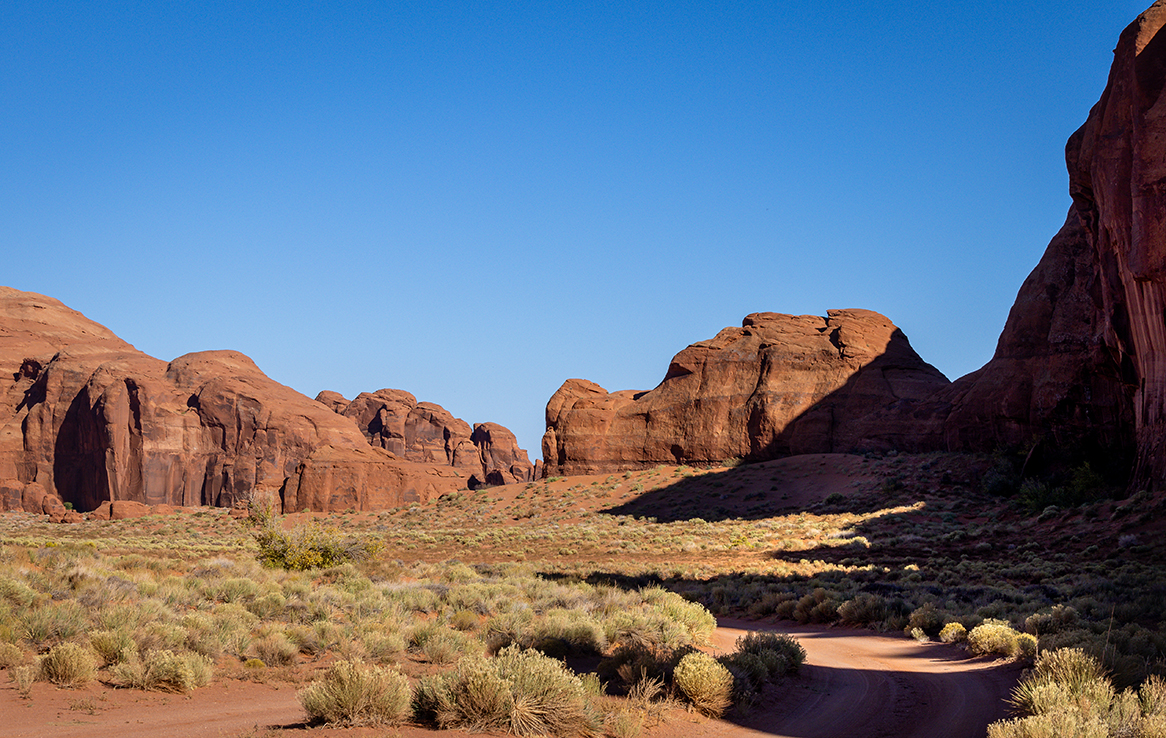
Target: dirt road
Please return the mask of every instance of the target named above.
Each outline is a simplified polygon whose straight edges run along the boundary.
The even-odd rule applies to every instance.
[[[1020,676],[1020,668],[1013,664],[971,657],[960,648],[937,643],[921,644],[910,639],[875,635],[868,631],[722,620],[713,638],[714,646],[723,651],[733,651],[736,638],[751,630],[775,630],[795,635],[807,650],[807,662],[800,675],[771,690],[753,713],[730,724],[710,721],[692,734],[723,737],[776,736],[795,738],[984,738],[988,724],[1007,715],[1004,701]]]

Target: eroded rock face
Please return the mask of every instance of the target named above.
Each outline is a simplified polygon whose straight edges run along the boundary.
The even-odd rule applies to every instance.
[[[452,467],[463,473],[472,488],[486,484],[506,484],[529,481],[534,478],[534,469],[525,451],[519,448],[515,436],[503,426],[491,422],[472,427],[437,404],[417,401],[413,395],[402,390],[382,389],[372,393],[362,393],[350,402],[336,392],[322,391],[316,399],[336,412],[353,419],[370,445],[389,451],[405,460]]]
[[[19,482],[22,508],[44,513],[67,501],[81,511],[93,510],[105,501],[130,501],[148,505],[232,505],[255,490],[295,491],[295,510],[367,509],[425,500],[433,489],[451,491],[460,487],[435,465],[408,464],[382,449],[372,449],[352,421],[265,376],[245,355],[229,351],[191,353],[168,364],[136,350],[103,327],[50,298],[0,287],[0,479],[4,482],[4,505],[11,506]],[[343,500],[342,508],[325,507],[334,500]]]
[[[1106,89],[1083,126],[1071,137],[1066,149],[1071,195],[1085,233],[1097,258],[1098,333],[1109,364],[1121,368],[1121,378],[1131,387],[1136,449],[1134,485],[1161,487],[1166,480],[1166,315],[1166,158],[1166,31],[1166,2],[1159,0],[1125,29],[1119,38]]]
[[[904,335],[886,317],[868,310],[836,310],[823,317],[757,313],[746,317],[740,328],[725,328],[713,339],[693,344],[674,357],[661,384],[649,392],[625,391],[610,393],[591,381],[568,379],[547,404],[543,451],[545,475],[604,473],[665,463],[711,463],[734,458],[767,459],[790,454],[851,450],[862,441],[858,420],[895,402],[925,398],[948,386],[948,380],[913,351]]]

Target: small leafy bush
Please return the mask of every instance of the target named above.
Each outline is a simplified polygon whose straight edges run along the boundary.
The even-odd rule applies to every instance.
[[[339,661],[330,668],[321,680],[315,681],[297,695],[310,719],[332,725],[351,726],[400,723],[409,716],[412,693],[407,678],[394,669],[369,665],[359,661]]]
[[[714,658],[702,652],[696,651],[687,654],[681,659],[674,672],[674,683],[699,712],[710,717],[721,717],[731,704],[733,691],[734,679],[729,670]]]
[[[56,645],[40,661],[40,678],[59,686],[78,687],[85,685],[96,675],[96,658],[90,650],[71,642],[64,642]]]

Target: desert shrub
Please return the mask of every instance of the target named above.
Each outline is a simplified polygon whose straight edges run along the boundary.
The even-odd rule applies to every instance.
[[[441,665],[453,663],[464,654],[469,654],[481,650],[481,643],[472,637],[464,633],[446,628],[441,628],[438,632],[427,638],[419,650],[430,663]]]
[[[287,635],[280,631],[273,631],[253,640],[252,647],[258,657],[266,664],[270,666],[287,666],[295,663],[297,655],[300,649]]]
[[[563,663],[533,650],[523,650],[513,646],[502,650],[492,662],[497,672],[510,686],[512,701],[509,729],[517,735],[560,735],[589,734],[595,732],[598,722],[590,707],[587,690],[582,680],[568,669]]]
[[[39,666],[31,665],[15,666],[9,670],[9,677],[18,693],[22,698],[27,699],[30,697],[32,687],[37,678],[39,670]]]
[[[1166,717],[1166,680],[1154,674],[1148,678],[1141,686],[1139,690],[1139,698],[1142,711],[1147,717],[1159,716]]]
[[[403,635],[398,632],[378,632],[367,635],[364,640],[364,645],[370,659],[378,663],[383,664],[394,660],[407,649]]]
[[[988,728],[990,738],[1034,738],[1048,736],[1082,736],[1151,738],[1166,735],[1166,722],[1163,713],[1166,702],[1166,684],[1156,677],[1147,680],[1138,691],[1128,690],[1116,692],[1097,659],[1078,648],[1041,653],[1033,670],[1022,680],[1013,693],[1012,704],[1032,715],[994,724]]]
[[[24,662],[24,653],[20,648],[13,644],[0,642],[0,669],[6,669],[18,666]]]
[[[480,623],[480,616],[475,612],[468,609],[459,609],[451,614],[448,621],[449,626],[457,630],[463,631],[467,631],[476,629]]]
[[[1011,703],[1019,709],[1035,714],[1046,712],[1049,698],[1062,696],[1046,693],[1049,685],[1055,685],[1072,699],[1083,694],[1095,694],[1102,683],[1112,692],[1102,666],[1098,660],[1078,648],[1043,652],[1037,659],[1032,673],[1019,683],[1012,696]]]
[[[453,671],[421,679],[413,701],[413,713],[418,720],[435,723],[440,729],[459,727],[472,732],[503,731],[508,723],[511,697],[509,687],[484,657],[463,658]]]
[[[967,640],[967,630],[960,622],[950,622],[943,627],[939,635],[941,641],[945,643],[958,643]]]
[[[587,690],[582,681],[560,662],[535,651],[509,646],[492,659],[477,657],[462,658],[455,670],[421,680],[414,703],[414,714],[421,720],[434,723],[443,728],[460,728],[473,732],[505,731],[520,735],[592,735],[598,730],[598,720],[589,705]]]
[[[638,738],[642,733],[644,726],[644,716],[642,712],[637,710],[623,708],[607,712],[604,718],[603,728],[605,734],[614,738]]]
[[[82,686],[90,681],[96,673],[96,658],[91,651],[75,643],[64,642],[56,645],[41,659],[39,678],[59,686],[72,687]]]
[[[691,634],[689,630],[658,610],[650,608],[641,608],[617,611],[603,621],[605,637],[609,644],[627,646],[637,645],[655,649],[672,649],[691,644]]]
[[[642,590],[640,594],[645,602],[661,611],[666,617],[683,626],[688,633],[688,643],[696,645],[705,645],[717,625],[715,618],[703,605],[686,600],[680,595],[659,587],[649,587]]]
[[[1018,634],[1006,621],[988,618],[978,625],[968,634],[968,642],[970,650],[976,654],[997,654],[1007,656],[1015,655],[1018,649],[1017,638]]]
[[[0,600],[4,600],[17,607],[29,607],[39,598],[37,592],[21,581],[5,576],[0,576]]]
[[[315,681],[297,695],[310,719],[334,725],[392,724],[402,722],[409,714],[412,693],[407,678],[393,669],[365,664],[358,661],[339,661],[329,668],[321,680]]]
[[[101,661],[101,666],[107,666],[125,661],[137,653],[137,646],[131,634],[124,630],[101,630],[90,633],[89,638],[90,646],[97,654]]]
[[[1027,633],[1019,633],[1016,638],[1016,656],[1030,662],[1035,659],[1038,653],[1038,640],[1034,635]]]
[[[685,655],[678,664],[674,673],[674,683],[699,712],[710,717],[721,717],[731,704],[734,680],[728,669],[710,655],[697,651]]]
[[[886,600],[880,595],[863,592],[837,606],[837,611],[840,621],[847,625],[862,626],[883,621],[887,616],[888,612]]]
[[[937,609],[933,603],[928,602],[912,612],[909,618],[907,627],[911,629],[918,628],[929,637],[937,637],[944,625],[944,614]]]
[[[1078,613],[1073,607],[1059,604],[1050,608],[1048,612],[1041,612],[1030,615],[1025,621],[1025,631],[1040,636],[1062,632],[1076,627],[1079,621]]]
[[[656,680],[663,684],[671,684],[674,670],[681,658],[696,649],[690,646],[674,649],[660,649],[642,644],[635,643],[618,647],[599,663],[597,670],[599,677],[603,680],[630,688],[646,680]]]
[[[766,660],[771,676],[775,677],[785,673],[797,673],[806,659],[805,649],[794,637],[784,634],[765,632],[751,632],[737,639],[736,644],[737,652],[756,654]],[[778,665],[785,665],[783,670],[778,670]]]
[[[525,648],[534,648],[547,655],[559,658],[575,655],[600,655],[607,649],[607,639],[602,625],[587,612],[557,608],[547,612],[544,616],[527,620],[525,628],[519,626],[510,638],[504,640],[497,631],[491,641],[492,649],[497,650],[511,643],[516,643]],[[516,621],[508,621],[515,625]]]
[[[792,616],[800,623],[828,623],[837,620],[839,603],[834,593],[820,587],[798,600],[793,610]]]
[[[259,526],[252,534],[259,547],[258,560],[266,567],[298,571],[335,566],[347,562],[361,561],[373,556],[380,547],[379,543],[367,537],[343,536],[337,529],[323,526],[314,522],[297,526],[290,530],[285,530],[276,522]]]
[[[205,656],[189,652],[177,653],[167,650],[150,650],[144,657],[131,659],[115,665],[111,670],[113,677],[125,686],[145,690],[185,693],[209,683],[213,673],[212,662]]]

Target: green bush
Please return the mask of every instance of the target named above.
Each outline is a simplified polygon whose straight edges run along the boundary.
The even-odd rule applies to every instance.
[[[704,652],[695,651],[684,656],[677,665],[674,674],[674,683],[700,713],[712,717],[721,717],[731,704],[734,682],[733,676],[726,667]]]
[[[62,642],[53,647],[40,661],[40,679],[65,687],[80,687],[89,682],[96,674],[96,658],[90,650],[72,642]]]
[[[412,695],[407,678],[395,670],[366,664],[359,661],[339,661],[329,668],[322,679],[314,682],[297,695],[310,719],[332,725],[356,726],[378,724],[393,724],[401,722],[408,716]]]

